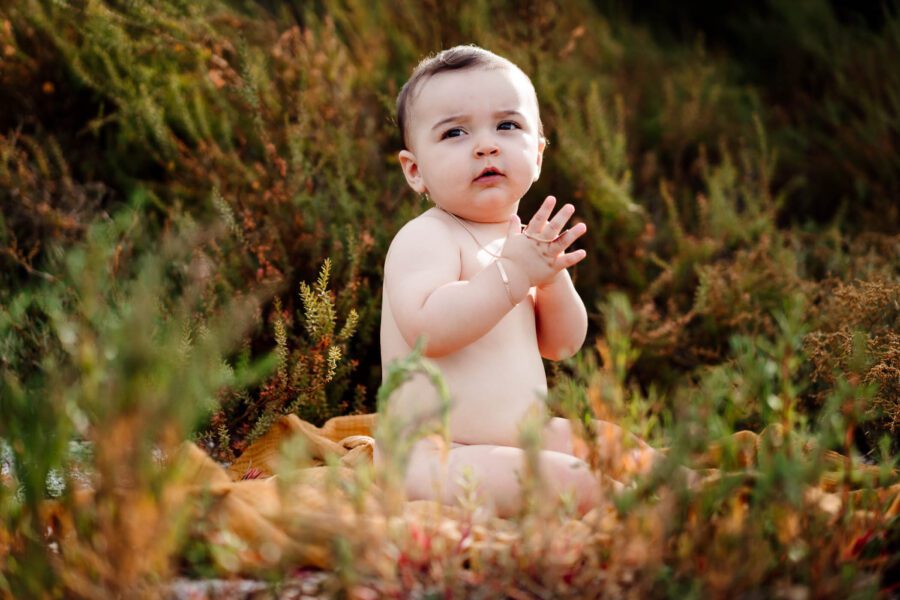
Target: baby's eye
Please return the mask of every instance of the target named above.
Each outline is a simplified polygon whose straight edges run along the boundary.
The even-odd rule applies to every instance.
[[[519,129],[521,128],[518,123],[511,121],[504,121],[499,124],[498,127],[499,130],[508,130]]]
[[[448,130],[442,134],[441,139],[460,137],[464,133],[461,128],[453,128]]]

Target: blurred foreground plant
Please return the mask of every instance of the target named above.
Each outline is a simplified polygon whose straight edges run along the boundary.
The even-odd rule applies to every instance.
[[[263,364],[248,365],[236,372],[225,359],[251,321],[258,300],[251,295],[238,296],[224,306],[203,309],[210,282],[208,271],[197,267],[210,236],[193,227],[165,236],[154,254],[136,251],[141,212],[137,209],[124,211],[110,222],[92,226],[83,245],[68,251],[54,283],[22,291],[0,312],[0,340],[4,354],[0,379],[0,437],[11,449],[13,468],[0,496],[1,528],[9,538],[8,552],[0,554],[2,589],[18,598],[54,594],[92,598],[107,593],[126,595],[142,594],[167,573],[187,512],[171,484],[177,477],[165,460],[216,403],[216,395],[223,386],[245,384],[259,377]],[[26,368],[17,362],[35,352],[27,344],[38,344],[39,361]],[[64,480],[58,500],[47,503],[53,478]],[[38,325],[45,337],[23,336],[22,326]],[[86,457],[68,452],[73,441],[87,447]]]

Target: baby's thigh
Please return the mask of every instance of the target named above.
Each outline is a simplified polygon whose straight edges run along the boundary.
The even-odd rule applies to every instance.
[[[589,448],[585,441],[573,432],[571,420],[553,416],[545,426],[543,432],[543,448],[549,450],[570,454],[584,460],[589,455]],[[625,451],[636,450],[648,450],[649,446],[642,440],[618,426],[610,422],[594,419],[593,424],[596,435],[595,442],[603,454],[617,454]]]
[[[442,459],[442,453],[435,443],[424,439],[417,444],[412,454],[406,478],[406,488],[409,499],[435,499],[447,504],[456,504],[466,485],[474,485],[481,500],[494,507],[499,516],[515,515],[521,505],[522,481],[525,468],[526,453],[520,448],[491,445],[456,445],[447,452],[446,460]],[[569,454],[545,450],[539,453],[539,466],[543,480],[553,493],[573,493],[580,507],[592,506],[596,500],[596,480],[585,463]],[[471,484],[465,482],[467,473],[471,478]]]

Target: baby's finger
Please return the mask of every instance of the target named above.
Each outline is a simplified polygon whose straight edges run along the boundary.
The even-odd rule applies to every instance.
[[[588,227],[583,223],[579,223],[562,233],[551,245],[560,252],[571,245],[573,242],[586,233]]]
[[[549,223],[549,229],[546,233],[547,237],[554,238],[562,231],[565,224],[571,217],[574,213],[575,209],[572,204],[566,204],[556,214]]]
[[[556,200],[555,196],[548,196],[534,215],[526,228],[529,233],[533,235],[540,235],[544,228],[555,204]]]
[[[582,260],[586,257],[586,250],[577,250],[571,253],[562,254],[558,256],[553,266],[560,269],[560,270],[570,268]]]

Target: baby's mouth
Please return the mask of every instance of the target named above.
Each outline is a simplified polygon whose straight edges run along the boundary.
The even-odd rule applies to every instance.
[[[486,167],[475,179],[475,181],[483,181],[504,177],[503,173],[497,169],[493,167]]]

